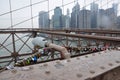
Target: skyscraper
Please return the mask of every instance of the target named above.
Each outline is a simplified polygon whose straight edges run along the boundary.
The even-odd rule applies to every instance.
[[[62,11],[60,7],[56,7],[54,10],[54,14],[52,18],[53,24],[53,28],[57,29],[61,29],[63,27],[62,24]]]
[[[49,16],[48,12],[42,11],[39,13],[39,28],[45,28],[43,29],[48,28],[49,28]]]
[[[114,5],[110,8],[106,9],[106,15],[109,19],[109,25],[105,28],[112,29],[113,29],[117,27],[116,25],[117,21],[117,4],[112,4]]]
[[[70,26],[70,13],[68,8],[67,10],[67,15],[65,17],[65,28],[69,28]]]
[[[118,16],[117,19],[117,29],[120,29],[120,16]]]
[[[116,17],[117,15],[118,4],[116,3],[114,3],[113,2],[112,7],[114,10],[114,11]]]
[[[99,28],[113,29],[117,27],[116,23],[117,25],[117,6],[114,4],[112,7],[105,10],[101,9],[100,8],[99,12],[98,16],[99,14],[98,20],[98,24]]]
[[[97,21],[98,9],[98,4],[95,4],[94,2],[92,3],[91,4],[91,28],[97,28]]]
[[[117,26],[117,20],[118,8],[118,4],[117,3],[113,3],[112,7],[114,10],[114,26],[118,27]]]
[[[80,6],[78,2],[72,9],[71,18],[71,28],[79,28],[79,18],[80,10]]]
[[[98,4],[97,4],[93,2],[92,4],[91,2],[91,12],[96,12],[97,14],[98,10]]]
[[[105,18],[104,18],[106,13],[104,9],[99,9],[98,13],[97,24],[98,28],[104,28],[105,26],[104,22],[105,23],[104,19],[105,20]]]
[[[91,25],[91,20],[90,19],[91,15],[90,17],[90,11],[85,9],[84,9],[80,11],[80,15],[79,20],[80,18],[79,24],[79,28],[82,29],[89,29]]]

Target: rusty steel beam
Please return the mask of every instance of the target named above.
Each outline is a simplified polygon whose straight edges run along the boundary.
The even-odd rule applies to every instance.
[[[120,55],[120,51],[119,51],[111,50],[113,51],[101,52],[101,54],[97,53],[87,55],[79,57],[72,58],[64,60],[60,60],[48,62],[44,63],[44,62],[40,64],[32,65],[19,68],[17,66],[16,68],[11,70],[7,70],[1,73],[0,76],[0,80],[19,80],[40,80],[38,79],[47,80],[109,80],[113,79],[114,80],[118,80],[120,79],[119,74],[120,76]]]
[[[0,29],[0,34],[1,34],[5,33],[3,34],[11,33],[31,33],[35,31],[36,32],[40,31],[38,30],[47,31],[54,31],[57,32],[55,31],[60,32],[81,32],[90,33],[94,33],[107,34],[120,34],[120,30],[108,30],[94,29],[47,29],[33,28],[14,28],[12,29]]]
[[[66,36],[71,37],[82,38],[89,39],[93,39],[103,41],[111,41],[120,43],[120,38],[118,37],[114,37],[100,36],[90,35],[84,34],[86,35],[82,34],[75,34],[63,33],[57,32],[45,31],[41,31],[41,30],[38,32],[42,33],[55,35]]]
[[[40,29],[7,29],[9,30],[5,29],[6,30],[2,30],[6,32],[7,30],[7,33],[12,34],[21,33],[25,32],[23,33],[30,33],[28,32],[33,33],[33,32],[38,33],[43,33],[52,35],[52,42],[53,40],[54,35],[65,36],[66,38],[70,37],[74,37],[79,39],[82,38],[87,39],[90,40],[88,39],[93,40],[97,40],[101,41],[106,42],[106,41],[111,42],[114,44],[115,42],[115,44],[119,44],[120,42],[120,38],[118,37],[114,37],[100,36],[94,36],[96,35],[92,36],[94,35],[80,34],[72,34],[61,32],[48,31]],[[9,56],[0,57],[0,59],[9,58],[13,57],[16,56],[14,57],[20,56],[29,55],[29,53],[27,54],[17,54],[16,50],[15,49],[15,42],[13,45],[14,49],[13,47],[13,55]],[[14,41],[14,36],[12,37],[13,39]],[[68,44],[66,40],[67,46]],[[23,43],[25,44],[27,43],[24,43],[24,40]],[[0,32],[0,33],[4,34],[1,32]],[[80,41],[79,44],[80,46]],[[18,55],[15,55],[16,54]]]
[[[53,29],[54,30],[48,29],[44,29],[47,31],[53,31],[57,32],[55,31],[59,32],[57,31],[62,32],[72,32],[83,33],[81,32],[88,33],[94,33],[107,34],[120,34],[120,30],[108,30],[94,29],[65,29],[61,30],[63,29],[59,30]]]
[[[32,54],[34,53],[24,53],[20,54],[19,52],[18,57],[25,56],[27,56]],[[0,59],[12,58],[11,54],[10,56],[1,56]]]

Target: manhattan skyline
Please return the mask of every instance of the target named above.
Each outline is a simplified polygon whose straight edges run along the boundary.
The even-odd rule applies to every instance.
[[[31,0],[32,2],[31,1],[32,7],[32,16],[31,13],[31,7],[29,6],[30,4],[30,0],[22,0],[24,1],[18,0],[14,0],[16,1],[10,0],[11,2],[11,10],[13,11],[12,14],[12,22],[13,24],[11,25],[14,25],[31,18],[31,16],[34,17],[33,20],[33,26],[34,28],[38,27],[38,18],[39,14],[38,13],[43,10],[48,12],[49,10],[49,17],[51,20],[53,13],[54,15],[54,10],[57,6],[61,8],[62,10],[62,14],[66,15],[67,13],[67,11],[68,7],[71,14],[72,12],[72,7],[78,2],[80,5],[80,9],[83,9],[81,8],[86,7],[86,9],[90,10],[90,4],[93,2],[97,3],[99,5],[99,9],[100,8],[106,9],[111,7],[112,5],[112,3],[118,3],[119,5],[120,1],[118,0],[103,0],[105,1],[99,0],[72,0],[49,0],[49,2],[48,4],[48,0]],[[11,24],[10,13],[0,16],[0,21],[2,24],[1,23],[1,28],[6,28],[10,27]],[[0,10],[0,14],[2,14],[10,11],[10,9],[9,0],[1,0],[0,7],[1,5]],[[27,27],[31,27],[32,25],[31,26],[31,21],[29,20],[24,23],[16,26],[14,27],[16,28],[22,28],[23,26],[27,28]],[[28,7],[18,10],[16,10],[23,7],[27,6],[28,6]],[[120,13],[119,10],[120,10],[120,6],[118,6],[118,14]],[[40,2],[42,3],[39,3]],[[38,3],[40,4],[37,4]]]
[[[70,26],[68,28],[114,28],[112,27],[113,25],[115,29],[117,26],[116,27],[117,17],[117,12],[118,4],[114,3],[113,2],[112,7],[106,9],[99,9],[98,5],[99,7],[99,5],[93,2],[92,4],[91,2],[90,10],[86,9],[87,8],[80,9],[80,7],[79,3],[75,3],[77,4],[74,6],[73,5],[72,11],[73,12],[68,14],[70,15],[65,15],[62,13],[62,9],[60,7],[56,7],[54,10],[54,14],[53,14],[52,19],[49,20],[52,21],[48,24],[53,26],[48,28],[52,28],[59,29],[63,28],[67,28],[66,26],[66,24]],[[70,21],[66,23],[66,16],[70,17],[70,20],[67,19],[67,21]],[[44,28],[46,27],[42,27],[40,28]],[[102,10],[102,12],[100,11]],[[56,18],[55,16],[56,14]],[[60,27],[57,27],[58,26]]]

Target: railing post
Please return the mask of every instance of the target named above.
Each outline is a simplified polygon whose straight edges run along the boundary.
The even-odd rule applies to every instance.
[[[69,40],[67,35],[66,37],[66,44],[67,48],[69,44]],[[68,31],[66,31],[66,33],[71,33]]]
[[[13,53],[11,55],[13,56],[15,64],[17,61],[18,53],[16,52],[15,39],[14,34],[16,33],[12,33],[12,37],[13,49]]]

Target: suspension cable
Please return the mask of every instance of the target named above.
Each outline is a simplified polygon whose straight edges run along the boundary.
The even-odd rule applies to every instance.
[[[12,13],[11,1],[12,0],[9,0],[9,4],[10,10],[10,18],[11,24],[11,28],[13,28],[13,24]]]
[[[32,6],[35,5],[39,4],[43,2],[47,1],[49,0],[44,0],[39,2],[26,6],[25,6],[21,8],[15,10],[11,10],[11,11],[3,14],[0,14],[0,16],[7,14],[9,14],[11,12],[11,19],[12,19],[12,13],[18,10],[20,10],[24,8],[29,7],[32,5]],[[31,20],[32,23],[34,22],[30,19],[33,19],[39,16],[40,15],[35,15],[37,16],[31,16],[33,17],[22,21],[18,23],[13,25],[13,24],[12,20],[11,20],[11,24],[12,24],[9,28],[8,26],[9,29],[12,25],[12,27],[14,27],[18,25],[28,21]],[[75,3],[75,0],[74,1],[66,4],[62,5],[63,7],[70,4]],[[85,5],[87,6],[83,6],[86,7],[90,5],[90,4]],[[51,10],[49,10],[49,12],[55,10],[53,9]],[[100,0],[95,0],[97,1],[93,1],[96,2]],[[108,3],[112,1],[113,0],[109,1]],[[105,4],[101,6],[107,5]],[[118,2],[118,4],[119,4],[119,3]],[[31,13],[31,15],[32,15],[32,14]],[[34,24],[32,24],[32,25],[33,25]]]
[[[32,6],[32,0],[30,0],[30,7],[31,11],[30,9],[31,13],[31,25],[33,29],[33,15],[32,11],[33,13]]]
[[[24,6],[20,8],[13,10],[11,10],[12,13],[20,10],[23,9],[30,7],[32,5],[33,6],[39,4],[40,4],[47,1],[48,0],[42,0],[42,1],[34,3],[30,5]],[[0,14],[0,16],[1,16],[11,13],[9,12],[11,11]]]

